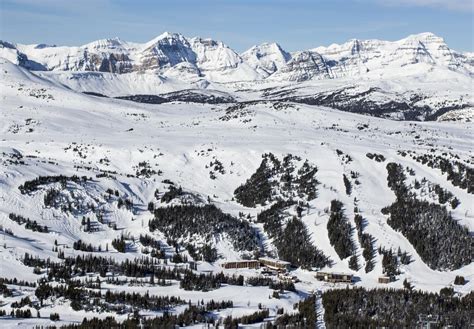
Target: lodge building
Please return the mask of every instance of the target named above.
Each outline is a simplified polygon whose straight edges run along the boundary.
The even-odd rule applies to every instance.
[[[245,260],[241,261],[235,261],[227,262],[222,264],[222,267],[226,269],[235,269],[246,268],[255,269],[260,267],[260,262],[257,260]]]
[[[278,271],[287,271],[290,269],[291,263],[277,259],[263,257],[256,260],[250,260],[234,261],[222,263],[221,266],[226,269],[240,269],[245,268],[256,269],[262,266]]]
[[[334,283],[352,283],[353,281],[353,275],[351,274],[346,273],[326,272],[317,272],[315,278],[320,281],[324,281]]]

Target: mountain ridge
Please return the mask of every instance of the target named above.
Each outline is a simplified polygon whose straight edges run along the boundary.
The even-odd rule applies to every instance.
[[[165,32],[145,43],[137,43],[124,41],[117,37],[97,40],[76,47],[60,46],[49,46],[42,44],[25,45],[9,43],[21,54],[43,66],[46,71],[94,71],[114,73],[126,73],[150,70],[162,74],[175,65],[186,62],[196,66],[199,71],[216,71],[235,70],[244,65],[239,74],[229,81],[275,79],[285,81],[305,81],[320,76],[313,66],[309,74],[298,73],[299,68],[292,69],[291,61],[295,59],[309,67],[316,57],[320,57],[324,67],[323,71],[335,72],[322,78],[336,78],[354,74],[362,75],[369,70],[376,70],[392,66],[401,67],[422,62],[445,67],[472,76],[474,71],[471,56],[450,49],[441,37],[429,32],[413,34],[396,41],[386,41],[374,39],[365,40],[353,39],[341,44],[334,44],[289,53],[276,43],[265,43],[255,45],[240,54],[222,42],[209,38],[194,37],[190,39],[179,33]],[[230,80],[214,75],[210,77],[217,82]]]

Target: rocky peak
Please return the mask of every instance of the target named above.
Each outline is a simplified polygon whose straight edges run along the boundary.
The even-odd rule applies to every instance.
[[[196,60],[196,56],[192,50],[188,41],[182,34],[166,32],[144,44],[140,56],[141,57],[139,66],[140,70],[149,70],[160,69],[166,67],[171,67],[182,62],[190,62],[194,63]]]
[[[233,50],[221,41],[217,41],[210,39],[204,39],[196,37],[190,40],[192,50],[193,50],[196,55],[196,61],[198,66],[204,70],[222,70],[235,68],[242,62],[242,58]]]
[[[242,53],[241,57],[252,67],[268,76],[269,75],[275,72],[279,69],[285,66],[287,62],[291,59],[291,55],[285,51],[276,43],[264,43],[260,45],[256,45],[252,47],[248,50]]]

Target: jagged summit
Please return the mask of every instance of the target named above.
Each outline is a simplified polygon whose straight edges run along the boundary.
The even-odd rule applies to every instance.
[[[147,42],[142,45],[142,48],[145,49],[161,44],[172,43],[187,43],[187,39],[181,34],[180,33],[164,32],[151,40]]]
[[[291,55],[282,49],[280,45],[276,43],[263,43],[260,45],[256,45],[252,47],[248,50],[241,54],[242,58],[247,62],[255,69],[261,71],[268,76],[285,66],[287,62],[291,59]]]
[[[100,39],[86,44],[80,47],[85,48],[103,48],[108,49],[106,48],[114,49],[118,47],[122,47],[126,42],[122,40],[118,37],[113,37],[115,38],[110,38]],[[36,45],[36,49],[48,48],[49,46],[42,47],[38,48]]]

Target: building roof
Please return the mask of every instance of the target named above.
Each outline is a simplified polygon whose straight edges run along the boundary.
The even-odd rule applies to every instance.
[[[235,261],[230,261],[222,262],[222,264],[235,263],[242,263],[255,262],[259,262],[259,260],[233,260]]]
[[[336,272],[317,272],[317,274],[326,274],[335,275],[339,275],[354,276],[354,275],[350,273]]]

